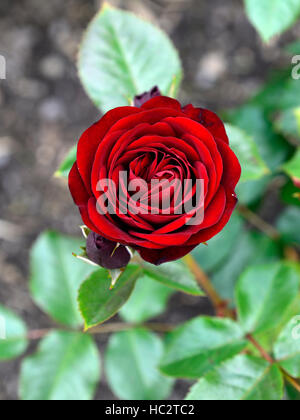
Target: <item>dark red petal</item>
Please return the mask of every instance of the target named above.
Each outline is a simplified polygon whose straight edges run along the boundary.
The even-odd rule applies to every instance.
[[[227,144],[220,140],[216,139],[217,144],[220,152],[222,156],[224,169],[221,184],[227,189],[234,191],[236,186],[240,179],[241,175],[241,166],[235,154],[232,150]]]
[[[77,156],[77,164],[79,172],[87,189],[88,192],[91,193],[91,175],[92,167],[97,149],[104,136],[116,122],[130,115],[139,113],[142,111],[138,108],[132,107],[120,107],[112,110],[107,113],[96,123],[83,133],[78,143]]]
[[[188,116],[196,121],[200,123],[210,131],[215,138],[219,138],[224,141],[228,144],[229,142],[227,134],[225,128],[224,124],[220,118],[213,112],[209,110],[202,108],[196,108],[192,105],[188,105],[183,108],[183,112]]]
[[[88,204],[87,203],[90,197],[86,189],[78,170],[77,166],[77,162],[75,162],[69,174],[69,188],[74,201],[76,205]]]
[[[181,247],[169,247],[161,250],[141,249],[137,249],[139,253],[144,260],[152,264],[157,265],[161,265],[161,264],[177,260],[183,257],[191,252],[196,246],[183,246]]]
[[[159,96],[152,99],[151,99],[144,104],[143,104],[141,108],[143,109],[164,108],[171,108],[177,110],[181,112],[182,111],[181,104],[176,100],[172,98],[164,96]]]

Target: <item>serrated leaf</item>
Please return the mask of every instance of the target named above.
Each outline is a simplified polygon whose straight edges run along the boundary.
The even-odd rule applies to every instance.
[[[258,148],[253,138],[239,128],[234,126],[230,124],[226,124],[226,129],[230,142],[232,148],[236,154],[239,159],[242,168],[242,172],[241,181],[245,181],[256,180],[261,178],[266,175],[270,172],[268,168],[265,163],[260,156]]]
[[[179,260],[178,261],[167,263],[157,267],[152,265],[145,262],[142,263],[144,268],[144,273],[152,279],[161,283],[170,288],[189,294],[197,296],[202,296],[204,295],[197,283],[193,275],[183,261]]]
[[[157,367],[160,359],[163,353],[163,345],[160,339],[152,333],[144,329],[139,328],[113,335],[110,339],[106,354],[106,372],[109,384],[115,394],[122,400],[162,400],[167,398],[171,391],[173,383],[172,379],[164,377],[159,371]]]
[[[54,401],[57,400],[90,400],[93,396],[95,389],[100,377],[100,361],[97,348],[90,336],[80,333],[54,331],[40,343],[37,353],[25,359],[22,364],[20,383],[20,395],[22,400]]]
[[[296,152],[296,153],[292,159],[288,162],[282,166],[282,169],[290,176],[293,181],[298,181],[300,184],[300,147],[299,147]]]
[[[299,291],[300,275],[298,271],[293,264],[285,263],[278,263],[276,264],[250,267],[241,277],[236,288],[236,296],[239,319],[241,325],[246,333],[259,333],[272,329],[279,324],[297,297]]]
[[[289,28],[296,21],[300,14],[300,0],[245,0],[246,11],[250,20],[260,34],[264,41],[269,41],[274,36],[280,34]]]
[[[232,217],[227,226],[223,230],[221,235],[217,235],[208,242],[207,246],[201,245],[196,248],[192,253],[192,254],[196,261],[206,273],[214,270],[231,258],[231,253],[233,248],[237,242],[242,232],[243,221],[241,217],[235,212]]]
[[[228,319],[221,319],[206,317],[199,317],[190,321],[169,334],[167,342],[167,348],[160,367],[162,372],[168,375],[183,378],[193,378],[197,379],[225,360],[232,357],[244,349],[248,345],[243,338],[243,331],[236,323]]]
[[[244,400],[248,401],[281,400],[283,397],[284,382],[279,368],[275,365],[272,366],[265,361],[261,359],[245,355],[239,355],[206,374],[192,389],[185,400],[214,400],[231,401]]]
[[[31,268],[30,285],[30,290],[34,300],[40,307],[56,321],[71,327],[76,327],[82,325],[82,319],[78,310],[77,303],[77,293],[80,285],[96,268],[77,260],[72,254],[74,252],[80,253],[80,247],[83,241],[54,232],[48,232],[42,233],[35,243],[32,249],[30,259]]]
[[[174,89],[176,93],[182,77],[180,60],[176,51],[172,44],[165,34],[153,25],[128,12],[109,7],[104,7],[91,23],[86,32],[80,50],[78,66],[81,80],[87,92],[95,104],[105,112],[115,107],[125,105],[137,95],[149,90],[158,85],[163,94],[167,94],[175,80],[176,85]]]
[[[18,357],[24,353],[26,349],[28,344],[27,339],[27,331],[26,327],[24,323],[15,313],[1,305],[0,306],[0,361],[8,360],[13,359]]]
[[[69,173],[73,165],[76,160],[77,148],[75,145],[69,152],[68,154],[59,168],[55,174],[55,176],[59,178],[63,178],[67,179],[69,175]]]
[[[121,308],[120,313],[121,317],[126,321],[130,323],[142,323],[163,313],[166,309],[167,304],[170,297],[174,292],[174,291],[147,276],[142,276],[138,281],[130,298],[126,304]]]
[[[114,316],[127,301],[129,298],[135,286],[136,281],[141,274],[141,269],[139,266],[129,265],[125,270],[118,280],[114,288],[111,290],[111,280],[107,271],[108,270],[100,270],[94,273],[81,285],[78,296],[79,308],[85,322],[85,328],[88,329],[104,322]]]
[[[282,368],[292,376],[296,378],[300,378],[300,316],[296,316],[288,323],[281,333],[274,346],[274,356],[276,360]]]

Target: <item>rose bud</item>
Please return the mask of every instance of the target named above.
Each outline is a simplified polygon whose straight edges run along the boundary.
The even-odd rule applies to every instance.
[[[151,92],[146,93],[135,99],[135,106],[118,107],[108,112],[82,135],[78,144],[77,159],[69,175],[69,188],[85,225],[94,232],[109,241],[129,247],[137,251],[144,260],[157,265],[181,258],[190,252],[198,245],[205,243],[218,234],[227,224],[237,204],[235,189],[241,174],[241,167],[235,154],[231,149],[224,125],[220,118],[209,110],[188,105],[184,107],[175,99],[159,95],[156,88]],[[109,257],[113,250],[113,245],[105,255]],[[139,190],[140,199],[133,200]],[[134,188],[138,184],[142,185],[140,190]],[[128,183],[121,177],[125,173]],[[189,182],[188,188],[185,187],[185,181]],[[200,200],[197,194],[201,189]],[[173,187],[168,189],[173,181]],[[159,189],[156,182],[160,183]]]
[[[99,265],[104,268],[112,270],[113,269],[120,269],[125,267],[129,264],[131,257],[129,252],[125,246],[119,245],[117,243],[110,241],[99,235],[91,231],[87,238],[86,251],[87,257],[94,263]]]
[[[161,96],[161,93],[158,87],[156,86],[149,91],[137,96],[135,96],[134,101],[134,106],[136,107],[140,107],[146,102],[155,97]]]

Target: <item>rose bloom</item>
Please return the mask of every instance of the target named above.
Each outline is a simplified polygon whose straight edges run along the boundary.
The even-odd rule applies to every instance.
[[[223,123],[213,112],[190,105],[183,107],[177,100],[162,96],[156,88],[149,93],[136,97],[134,107],[119,107],[108,112],[82,135],[78,144],[77,159],[69,175],[69,185],[72,196],[80,211],[84,223],[93,232],[105,239],[137,250],[144,260],[157,265],[181,258],[190,252],[201,243],[205,243],[220,232],[228,222],[237,203],[235,188],[240,178],[241,168],[238,159],[230,147]],[[181,181],[183,186],[186,179],[192,180],[192,185],[187,198],[183,195],[183,199],[195,204],[196,180],[202,180],[202,212],[198,222],[189,223],[192,216],[197,215],[197,202],[194,211],[178,214],[176,188],[173,189],[169,209],[161,208],[151,209],[151,199],[148,203],[148,211],[136,214],[129,204],[127,213],[120,210],[124,204],[123,199],[124,193],[130,201],[133,191],[124,191],[124,185],[119,185],[119,172],[127,173],[129,181],[144,180],[149,187],[148,196],[158,196],[159,201],[164,199],[164,190],[153,191],[153,180]],[[122,191],[122,199],[108,186],[105,192],[108,201],[113,200],[118,209],[114,214],[98,211],[104,192],[99,187],[99,181],[104,179],[112,180],[117,188],[117,192]]]

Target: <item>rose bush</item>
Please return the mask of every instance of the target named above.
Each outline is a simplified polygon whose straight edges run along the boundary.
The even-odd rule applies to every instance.
[[[84,223],[94,232],[111,241],[132,247],[139,252],[143,259],[154,264],[160,264],[183,257],[199,244],[204,243],[220,232],[228,222],[237,202],[235,189],[241,174],[240,163],[230,147],[223,123],[213,112],[190,105],[182,107],[177,100],[162,96],[156,96],[137,107],[119,107],[108,112],[82,135],[78,144],[77,159],[69,175],[69,187],[74,200],[80,211]],[[119,207],[123,204],[118,201],[118,210],[115,215],[99,212],[97,204],[103,193],[98,187],[99,179],[112,179],[118,184],[119,171],[127,171],[130,180],[143,179],[149,184],[152,178],[184,181],[186,178],[203,180],[204,190],[204,219],[193,225],[188,225],[188,221],[197,211],[177,215],[174,203],[167,213],[160,208],[157,215],[150,210],[147,214],[136,214],[128,209],[127,214],[122,214]],[[107,191],[108,200],[112,199],[114,192]],[[151,194],[157,193],[149,187]]]

